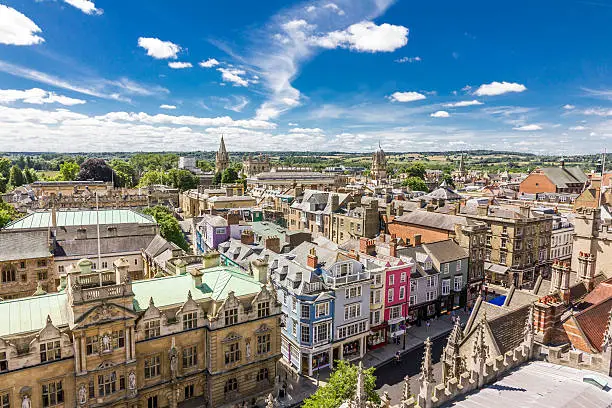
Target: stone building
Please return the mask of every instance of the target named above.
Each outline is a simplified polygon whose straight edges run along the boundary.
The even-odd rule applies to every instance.
[[[0,302],[0,399],[7,407],[151,407],[205,406],[220,407],[263,398],[273,391],[280,346],[278,321],[280,310],[275,294],[265,286],[266,275],[257,269],[252,276],[231,268],[218,266],[218,254],[210,253],[205,259],[204,266],[166,278],[134,282],[129,279],[128,262],[123,259],[115,261],[113,270],[93,273],[91,261],[83,259],[69,271],[58,293]]]
[[[506,285],[527,286],[533,285],[539,274],[548,277],[550,270],[550,253],[552,230],[552,215],[531,213],[530,207],[477,205],[479,206],[467,206],[461,211],[468,219],[485,222],[489,229],[486,239],[485,262],[485,272],[488,281],[495,283],[502,283]]]
[[[59,282],[59,276],[54,266],[49,231],[44,230],[40,231],[30,231],[0,234],[0,299],[6,300],[34,295],[38,287],[47,292],[55,292]]]
[[[271,169],[270,159],[269,156],[260,154],[261,155],[255,156],[249,155],[244,157],[243,162],[242,172],[246,177],[250,177],[265,172],[269,172]]]
[[[606,217],[604,219],[604,214],[609,214],[609,206],[602,206],[604,207],[594,209],[588,208],[577,208],[574,220],[574,234],[571,266],[573,270],[577,270],[579,263],[579,257],[581,253],[585,253],[594,257],[594,267],[597,273],[603,273],[608,277],[612,276],[612,220]]]
[[[337,186],[336,176],[329,174],[312,171],[310,168],[281,168],[270,169],[270,171],[258,173],[247,178],[247,186],[249,190],[257,189],[262,191],[271,190],[273,191],[278,190],[284,194],[295,187],[302,189],[329,190]]]
[[[99,209],[101,210],[42,211],[34,212],[7,225],[0,233],[0,240],[7,234],[20,234],[32,231],[43,231],[50,235],[50,243],[53,256],[54,273],[56,278],[65,273],[68,267],[82,258],[91,258],[94,263],[94,269],[108,269],[116,259],[125,258],[131,263],[129,269],[132,279],[138,279],[142,277],[144,266],[142,261],[141,250],[147,247],[152,240],[159,232],[159,227],[153,218],[149,216],[130,209]],[[98,234],[100,258],[98,260]],[[51,291],[50,287],[45,290]]]
[[[220,145],[215,157],[215,173],[221,173],[229,167],[230,162],[229,155],[226,149],[223,136],[221,138]]]
[[[341,244],[352,238],[373,238],[380,232],[380,219],[378,209],[378,200],[369,198],[364,198],[359,202],[348,202],[345,208],[340,208],[336,211],[331,213],[331,221],[329,238],[336,243]]]
[[[373,154],[372,159],[372,166],[370,172],[371,178],[378,183],[386,181],[387,177],[387,161],[385,153],[379,144],[379,149]]]
[[[288,226],[289,230],[305,230],[310,232],[314,237],[323,236],[327,238],[331,238],[332,224],[332,213],[338,212],[341,208],[345,208],[352,199],[350,195],[341,193],[336,193],[313,190],[304,190],[303,194],[295,198],[289,207]]]

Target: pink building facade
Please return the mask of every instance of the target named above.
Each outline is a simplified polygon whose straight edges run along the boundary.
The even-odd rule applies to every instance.
[[[396,338],[398,338],[405,333],[405,320],[408,315],[409,310],[410,292],[410,278],[412,269],[414,266],[414,262],[404,261],[396,258],[397,262],[387,262],[386,266],[384,288],[384,319],[388,327],[388,340],[392,342]]]

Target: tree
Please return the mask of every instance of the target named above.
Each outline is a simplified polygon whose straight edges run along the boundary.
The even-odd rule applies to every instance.
[[[336,367],[332,373],[328,382],[324,387],[319,387],[316,392],[303,402],[302,408],[338,408],[346,401],[354,396],[357,386],[357,377],[358,367],[343,360],[336,360]],[[375,391],[376,383],[376,378],[374,375],[374,368],[373,367],[363,371],[364,377],[364,384],[367,400],[376,403],[380,403],[380,398]]]
[[[80,166],[76,162],[72,161],[66,161],[60,165],[60,174],[61,180],[68,181],[72,181],[76,179],[78,174],[80,170]]]
[[[206,160],[198,160],[196,166],[205,172],[209,172],[214,171],[214,166],[210,161]]]
[[[198,188],[197,187],[199,184],[199,178],[191,173],[190,171],[182,169],[171,169],[168,173],[168,177],[173,188],[177,188],[181,191]]]
[[[425,165],[422,163],[416,162],[406,166],[406,167],[404,171],[408,176],[409,177],[417,177],[424,180],[426,171]]]
[[[415,177],[410,177],[405,180],[404,179],[403,185],[408,187],[413,191],[428,191],[428,189],[426,183],[421,178]]]
[[[11,167],[9,177],[9,183],[14,189],[14,187],[18,187],[24,184],[25,184],[25,179],[23,173],[20,168],[16,165],[15,165]]]
[[[179,225],[177,220],[167,208],[162,206],[156,206],[143,209],[143,213],[153,216],[153,217],[160,227],[160,233],[162,237],[171,242],[172,242],[184,250],[189,252],[189,246]]]
[[[92,158],[86,160],[81,164],[79,172],[76,179],[84,181],[91,180],[108,182],[113,181],[114,177],[114,173],[111,167],[102,159]]]
[[[442,175],[442,179],[449,187],[454,188],[455,186],[454,181],[451,175],[447,173],[445,173]]]
[[[2,176],[7,179],[9,178],[9,175],[11,167],[11,160],[7,158],[0,158],[0,176]]]
[[[6,203],[0,198],[0,228],[2,228],[10,222],[18,217],[19,215],[15,209],[10,204]]]
[[[118,159],[111,159],[110,165],[115,172],[116,176],[116,182],[115,184],[119,187],[124,187],[131,188],[136,185],[137,177],[137,172],[133,165],[126,161]]]
[[[213,185],[217,185],[221,184],[222,178],[222,174],[221,172],[217,172],[214,177],[213,180]]]
[[[237,171],[230,167],[223,171],[221,178],[221,183],[225,184],[229,184],[234,183],[237,181],[238,177]]]
[[[23,175],[25,180],[27,184],[30,184],[38,180],[38,177],[36,173],[33,169],[26,167],[23,171]]]
[[[154,170],[150,170],[143,174],[139,182],[138,187],[144,187],[159,184],[166,185],[170,183],[169,177],[165,172],[161,171]]]

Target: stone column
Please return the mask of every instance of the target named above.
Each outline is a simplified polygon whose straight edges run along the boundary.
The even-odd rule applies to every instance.
[[[77,337],[73,335],[73,345],[75,361],[75,368],[77,373],[80,373],[82,370],[81,366],[80,351],[80,338]]]
[[[364,335],[360,340],[360,356],[362,359],[365,354],[366,344],[366,335]]]
[[[87,368],[86,361],[86,340],[84,335],[80,337],[80,343],[81,363],[81,372],[83,372],[87,371],[86,366]]]
[[[128,327],[126,331],[124,332],[126,333],[125,340],[126,342],[125,347],[126,357],[126,361],[130,361],[131,359],[131,327]]]
[[[308,356],[308,374],[311,378],[313,374],[313,363],[312,358],[313,360],[313,356],[314,355],[310,354]]]
[[[130,343],[131,351],[131,356],[132,360],[135,360],[136,358],[135,347],[135,328],[136,327],[132,326],[130,328],[131,333],[130,337],[131,339]]]

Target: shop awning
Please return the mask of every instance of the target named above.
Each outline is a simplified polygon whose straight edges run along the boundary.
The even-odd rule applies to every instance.
[[[510,268],[508,266],[486,262],[485,261],[484,267],[486,271],[494,273],[503,275],[507,273]]]

